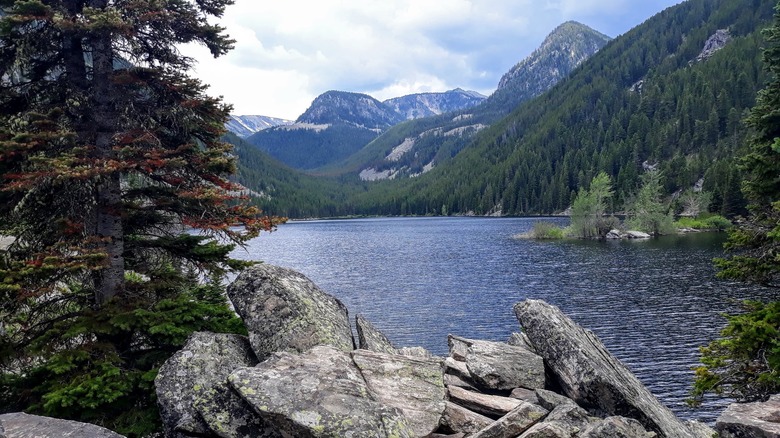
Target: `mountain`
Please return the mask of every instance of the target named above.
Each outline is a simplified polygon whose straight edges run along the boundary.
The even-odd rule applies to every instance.
[[[410,121],[392,127],[354,155],[316,171],[328,174],[339,174],[352,173],[367,181],[413,177],[421,175],[451,159],[470,142],[474,135],[507,115],[519,105],[543,93],[572,71],[585,59],[591,56],[609,41],[608,37],[584,25],[574,22],[567,22],[553,30],[538,49],[504,75],[496,92],[479,104],[471,108],[427,118]]]
[[[347,125],[379,132],[403,120],[400,115],[379,101],[368,95],[341,91],[328,91],[317,97],[306,111],[297,119],[296,123],[306,123],[314,125]]]
[[[594,175],[602,170],[612,177],[615,193],[614,208],[618,210],[631,198],[645,169],[654,168],[664,173],[664,191],[669,196],[699,184],[712,195],[712,210],[730,216],[740,212],[740,175],[732,157],[745,140],[748,131],[741,121],[768,77],[761,64],[761,47],[765,45],[761,31],[772,20],[774,1],[763,0],[689,0],[669,8],[612,41],[572,71],[571,75],[537,98],[517,107],[511,114],[469,139],[451,159],[435,163],[432,169],[416,178],[377,182],[350,202],[359,213],[392,215],[441,213],[522,215],[551,213],[566,210],[580,188],[586,188]],[[382,136],[397,135],[378,152],[381,160],[410,137],[415,139],[430,126],[414,130],[399,125]],[[713,52],[710,47],[713,40],[722,41]],[[721,38],[728,29],[729,39]]]
[[[383,103],[408,120],[438,115],[444,113],[470,108],[482,102],[487,97],[475,91],[468,91],[459,88],[440,93],[419,93],[385,100]]]
[[[604,46],[611,38],[583,24],[573,21],[569,21],[560,25],[549,34],[537,49],[502,76],[495,92],[490,96],[485,104],[484,110],[492,109],[500,113],[505,113],[507,109],[513,109],[521,102],[541,94],[569,75],[574,69]]]
[[[328,91],[317,97],[306,111],[291,125],[279,126],[256,133],[246,139],[279,160],[296,169],[309,170],[321,167],[347,158],[365,146],[387,129],[407,119],[411,114],[434,113],[450,110],[448,108],[464,108],[472,106],[485,99],[479,93],[457,89],[442,93],[425,93],[406,96],[381,102],[366,94],[337,91]]]
[[[265,116],[259,115],[243,115],[239,116],[231,115],[229,120],[225,126],[231,132],[242,138],[245,138],[264,129],[282,125],[288,125],[293,123],[293,121]]]

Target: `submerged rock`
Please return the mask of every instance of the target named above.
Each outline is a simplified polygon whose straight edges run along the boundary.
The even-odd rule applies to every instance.
[[[517,317],[535,348],[555,376],[564,393],[584,408],[601,415],[618,415],[637,419],[647,429],[658,433],[660,437],[679,438],[693,438],[693,434],[667,407],[663,406],[621,362],[611,355],[596,336],[578,325],[556,307],[539,300],[527,300],[514,306]]]
[[[9,438],[125,438],[123,436],[105,428],[95,425],[73,421],[21,413],[8,413],[0,415],[0,435]]]
[[[278,352],[254,368],[241,368],[233,372],[229,378],[230,384],[254,409],[263,418],[276,426],[284,436],[301,438],[324,437],[413,437],[412,429],[400,410],[375,400],[359,369],[352,360],[349,354],[330,346],[317,346],[302,354]]]
[[[750,438],[754,437],[767,438],[775,438],[780,437],[780,394],[772,396],[767,402],[743,403],[736,403],[730,404],[718,418],[716,422],[716,429],[722,438]]]
[[[355,348],[346,307],[336,298],[324,292],[302,274],[292,270],[266,264],[259,264],[244,270],[227,289],[228,296],[247,327],[252,348],[259,359],[263,360],[273,353],[279,351],[304,352],[317,345],[329,345],[348,352]]]

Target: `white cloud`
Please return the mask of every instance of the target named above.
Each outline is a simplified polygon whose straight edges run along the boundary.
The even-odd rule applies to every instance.
[[[256,0],[237,0],[220,21],[237,42],[234,52],[215,60],[204,50],[187,47],[182,50],[199,60],[196,75],[211,85],[211,93],[224,96],[227,102],[234,104],[236,114],[258,114],[296,119],[317,95],[332,89],[368,93],[380,99],[417,92],[446,90],[459,87],[489,94],[495,87],[501,75],[533,50],[554,27],[567,19],[578,19],[607,34],[622,33],[664,7],[677,2],[673,0],[645,0],[642,7],[651,10],[646,16],[626,18],[635,9],[629,0],[551,0],[544,2],[528,0],[290,0],[283,2],[260,2]],[[625,27],[619,30],[601,28],[585,19],[594,17],[608,24],[610,16]]]

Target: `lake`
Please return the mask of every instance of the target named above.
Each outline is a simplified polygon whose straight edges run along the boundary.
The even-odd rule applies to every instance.
[[[512,238],[530,229],[537,218],[444,218],[388,218],[292,222],[251,241],[246,249],[233,252],[236,258],[258,260],[300,271],[347,306],[351,317],[362,313],[398,347],[419,345],[438,355],[447,355],[447,334],[502,342],[520,328],[511,307],[526,298],[542,299],[557,306],[584,327],[594,331],[613,354],[625,363],[660,400],[682,417],[712,423],[726,402],[710,398],[697,410],[685,405],[693,374],[690,368],[698,364],[698,347],[715,338],[726,321],[719,314],[737,310],[736,302],[746,299],[769,299],[770,291],[715,279],[712,259],[722,255],[723,233],[701,233],[638,241],[540,241]],[[566,218],[543,219],[566,225]]]

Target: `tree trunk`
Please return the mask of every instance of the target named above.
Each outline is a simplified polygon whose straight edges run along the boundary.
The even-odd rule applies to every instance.
[[[96,187],[96,236],[100,241],[107,258],[106,266],[96,274],[95,299],[97,305],[102,305],[121,291],[124,284],[124,237],[122,221],[122,199],[119,172],[111,172],[100,177]],[[96,32],[90,40],[92,50],[93,76],[93,121],[96,131],[94,138],[97,157],[105,162],[116,157],[113,148],[113,134],[117,128],[118,118],[112,99],[112,82],[114,54],[111,35],[109,31]],[[106,0],[91,1],[91,7],[104,9],[107,4]]]

